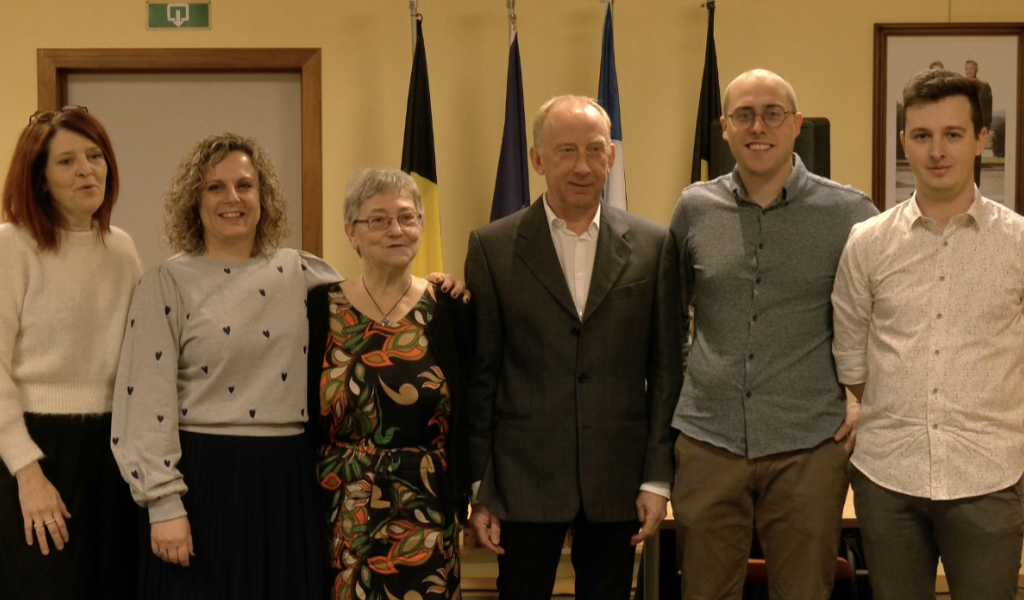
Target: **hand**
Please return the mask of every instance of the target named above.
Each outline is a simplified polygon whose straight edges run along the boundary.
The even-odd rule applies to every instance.
[[[630,544],[634,546],[656,534],[660,525],[667,515],[667,499],[653,492],[641,491],[637,497],[636,504],[638,520],[642,525],[641,531],[631,537]]]
[[[483,504],[473,504],[470,519],[470,523],[473,528],[480,543],[487,549],[498,555],[503,555],[506,551],[499,545],[501,528],[499,518],[489,512]]]
[[[190,557],[194,556],[192,537],[190,531],[190,525],[187,517],[183,516],[172,520],[151,524],[151,548],[154,554],[165,562],[177,564],[185,568],[189,566]]]
[[[842,442],[845,438],[845,449],[848,456],[852,454],[856,441],[856,434],[861,414],[861,406],[859,402],[848,402],[847,407],[846,416],[844,421],[835,435],[834,442]]]
[[[465,288],[464,282],[455,279],[452,274],[431,273],[424,278],[429,282],[440,286],[442,292],[450,292],[453,298],[458,298],[461,293],[464,305],[470,302],[471,292]]]
[[[57,551],[63,550],[69,538],[65,520],[71,517],[59,493],[42,471],[37,460],[20,469],[16,474],[19,492],[19,497],[24,523],[25,540],[28,546],[32,546],[34,536],[38,538],[40,551],[45,557],[50,552],[47,536],[48,532]]]

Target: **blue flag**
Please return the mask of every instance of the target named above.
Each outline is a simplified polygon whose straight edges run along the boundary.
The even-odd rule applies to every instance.
[[[504,128],[490,219],[492,221],[502,218],[530,205],[529,176],[526,129],[520,55],[518,40],[518,32],[515,32],[510,46],[505,111]]]
[[[598,101],[611,118],[611,135],[616,154],[614,165],[607,179],[602,201],[616,208],[627,209],[626,190],[624,171],[624,149],[619,104],[619,97],[614,55],[612,12],[611,2],[608,1],[605,18],[598,95]]]

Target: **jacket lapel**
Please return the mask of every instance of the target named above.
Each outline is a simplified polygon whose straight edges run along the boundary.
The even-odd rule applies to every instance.
[[[588,298],[583,317],[585,323],[605,298],[614,284],[618,280],[633,250],[627,240],[629,228],[609,206],[604,205],[601,211],[601,224]]]
[[[516,248],[516,255],[560,304],[577,319],[576,310],[555,250],[541,197],[528,208],[519,226]]]

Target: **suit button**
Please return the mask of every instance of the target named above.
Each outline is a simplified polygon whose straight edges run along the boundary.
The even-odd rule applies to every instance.
[[[581,332],[579,327],[573,327],[571,331],[571,335],[574,337],[579,337]]]
[[[586,383],[589,379],[588,375],[585,373],[579,373],[577,379],[579,383]]]

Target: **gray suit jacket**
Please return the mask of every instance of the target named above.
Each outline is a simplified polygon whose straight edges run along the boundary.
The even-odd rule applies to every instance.
[[[635,501],[642,481],[672,481],[674,473],[670,422],[681,385],[682,365],[676,254],[665,249],[669,239],[664,228],[618,209],[602,206],[597,248],[589,296],[582,320],[578,317],[555,251],[541,200],[530,207],[471,233],[465,272],[476,314],[476,353],[468,390],[472,479],[482,481],[478,499],[500,519],[527,522],[569,522],[582,510],[592,522],[636,520]]]

